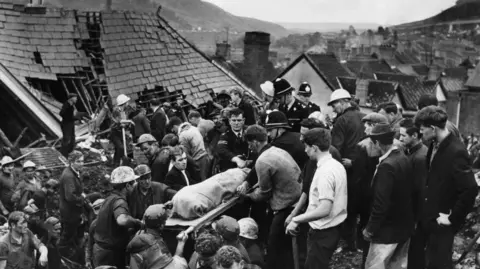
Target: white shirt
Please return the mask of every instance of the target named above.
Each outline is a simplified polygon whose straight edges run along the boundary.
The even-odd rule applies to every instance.
[[[347,176],[346,171],[343,165],[334,159],[329,154],[317,161],[317,169],[312,180],[312,182],[309,193],[309,202],[307,212],[314,210],[318,207],[321,200],[329,200],[333,203],[329,215],[323,218],[308,223],[312,229],[321,230],[338,226],[347,218]]]
[[[188,176],[186,174],[185,170],[181,170],[181,172],[184,176],[188,187],[190,185],[189,182]]]

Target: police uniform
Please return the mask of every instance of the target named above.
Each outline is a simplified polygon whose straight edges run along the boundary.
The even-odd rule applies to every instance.
[[[238,167],[230,160],[233,158],[240,155],[246,158],[249,156],[248,143],[243,137],[244,129],[240,133],[240,138],[231,128],[220,136],[216,149],[216,154],[219,160],[219,165],[222,172],[229,169]]]
[[[321,112],[321,110],[319,106],[314,103],[310,102],[306,105],[306,108],[308,111],[309,116],[311,113],[316,112],[316,111]]]
[[[288,110],[288,105],[284,104],[279,107],[279,111],[283,112],[286,116],[290,125],[292,126],[292,132],[300,132],[300,128],[301,128],[300,124],[302,120],[308,118],[309,114],[307,113],[309,112],[306,105],[299,101],[296,98],[292,106]]]
[[[308,82],[303,82],[300,86],[298,91],[298,95],[309,97],[312,95],[312,89]],[[321,111],[319,106],[311,102],[308,102],[308,104],[305,104],[307,110],[309,115],[314,112],[318,111],[320,112]]]

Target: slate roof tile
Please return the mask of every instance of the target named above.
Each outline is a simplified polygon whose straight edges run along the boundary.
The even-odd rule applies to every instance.
[[[373,79],[374,78],[373,74],[377,72],[392,72],[392,70],[388,64],[384,61],[380,60],[369,60],[365,61],[357,60],[358,61],[353,60],[351,61],[347,61],[346,65],[347,65],[348,69],[353,72],[356,76],[363,78]]]
[[[376,73],[377,79],[380,80],[398,82],[399,84],[400,96],[403,100],[404,106],[405,104],[405,109],[415,111],[417,106],[418,101],[422,95],[427,94],[434,94],[435,92],[429,87],[425,87],[418,77],[416,76],[392,73]]]
[[[334,54],[310,54],[306,56],[312,60],[312,61],[320,72],[324,74],[330,84],[336,89],[340,87],[336,79],[338,77],[346,77],[350,76],[350,74],[338,60]]]
[[[343,89],[347,90],[350,94],[355,95],[356,87],[356,78],[348,77],[338,77],[338,79]]]

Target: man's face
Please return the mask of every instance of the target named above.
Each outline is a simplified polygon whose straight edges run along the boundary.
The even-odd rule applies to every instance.
[[[430,141],[436,137],[435,127],[431,126],[427,126],[421,125],[420,128],[420,132],[422,135],[422,136],[425,141]]]
[[[181,170],[181,171],[186,169],[187,165],[187,158],[186,153],[184,153],[180,156],[175,156],[175,160],[174,165],[177,169]]]
[[[14,229],[17,233],[22,234],[26,233],[28,224],[26,219],[23,217],[16,223],[18,224],[13,224],[13,231]]]
[[[2,169],[2,171],[6,174],[11,174],[14,168],[14,164],[12,163],[13,164],[8,164],[3,166]]]
[[[342,114],[344,110],[344,105],[343,105],[344,103],[340,100],[338,100],[332,103],[331,104],[333,111],[338,115]]]
[[[374,126],[376,125],[372,123],[373,122],[367,121],[364,123],[365,129],[365,133],[366,135],[370,135]]]
[[[387,118],[389,122],[392,122],[395,118],[396,115],[393,113],[388,113],[383,109],[381,109],[378,113],[383,115]]]
[[[26,169],[25,170],[25,176],[29,179],[33,179],[35,175],[35,168],[28,168]]]
[[[232,115],[229,120],[230,125],[233,131],[238,132],[242,130],[244,126],[244,122],[245,120],[243,116],[243,114],[242,114],[235,116],[236,115]]]
[[[140,145],[140,147],[142,151],[148,159],[151,159],[155,154],[158,148],[158,147],[155,143],[150,145],[149,143],[144,143]]]
[[[72,97],[70,100],[71,104],[73,105],[77,103],[78,97]]]
[[[400,141],[405,147],[409,148],[414,145],[413,144],[415,140],[415,138],[407,133],[407,129],[403,127],[401,127],[400,130]]]
[[[268,137],[272,140],[276,139],[278,136],[279,129],[278,128],[274,128],[272,129],[268,129],[267,132]]]
[[[316,154],[317,150],[316,152],[317,147],[313,146],[308,146],[310,145],[305,144],[305,151],[307,155],[308,155],[311,160],[316,160]]]
[[[137,179],[139,186],[143,191],[150,189],[151,185],[151,174],[146,174],[148,175],[144,175]]]
[[[217,269],[243,269],[244,267],[244,262],[242,261],[238,262],[233,262],[233,264],[229,267],[223,267],[222,265],[218,264]]]
[[[212,121],[215,123],[219,122],[221,118],[221,116],[220,115],[216,115],[212,117]]]
[[[80,158],[76,160],[71,164],[74,169],[78,171],[84,166],[84,157],[80,157]]]
[[[172,128],[172,132],[176,134],[177,134],[179,129],[179,125],[174,125]]]
[[[200,118],[194,117],[193,117],[189,120],[190,124],[192,124],[194,126],[198,126],[199,122],[200,122]]]
[[[238,95],[234,93],[233,93],[229,96],[231,96],[231,100],[235,103],[238,103],[241,99],[242,98]]]

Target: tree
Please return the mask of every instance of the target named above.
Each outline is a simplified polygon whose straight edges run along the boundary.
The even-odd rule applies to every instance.
[[[385,29],[381,26],[379,26],[377,30],[377,34],[384,35],[385,31]]]

